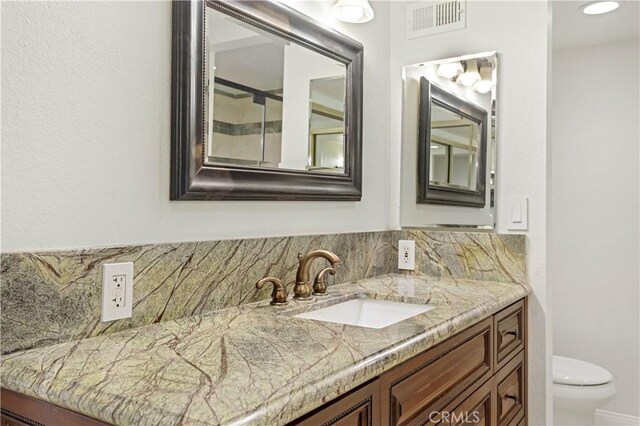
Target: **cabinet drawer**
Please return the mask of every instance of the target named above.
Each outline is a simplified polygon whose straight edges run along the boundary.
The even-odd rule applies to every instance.
[[[440,414],[442,420],[437,426],[460,426],[465,425],[494,426],[496,415],[496,395],[494,389],[493,383],[490,379],[481,387],[465,400],[454,410],[450,412],[446,411]]]
[[[495,354],[495,370],[502,368],[512,357],[524,347],[525,333],[525,323],[524,319],[525,311],[524,299],[505,309],[494,316],[495,326],[494,324],[496,349]]]
[[[392,425],[409,425],[430,423],[429,418],[430,413],[441,410],[445,407],[464,391],[470,389],[488,379],[492,373],[492,319],[488,319],[465,331],[388,372],[381,377],[382,399],[383,424]]]
[[[510,361],[507,365],[496,374],[495,381],[497,400],[497,422],[498,426],[516,425],[524,418],[525,396],[525,376],[524,353],[520,352],[517,356]]]
[[[289,424],[289,425],[310,426],[375,426],[380,424],[380,380],[375,380],[330,403],[326,406],[320,408],[308,415]]]

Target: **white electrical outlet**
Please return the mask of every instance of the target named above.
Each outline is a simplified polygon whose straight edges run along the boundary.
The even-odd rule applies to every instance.
[[[132,305],[133,299],[132,295],[133,281],[133,263],[127,261],[126,263],[108,264],[103,265],[102,307],[101,321],[104,322],[125,318],[130,318],[132,315]]]
[[[398,247],[398,269],[403,270],[415,270],[415,241],[411,240],[399,240]]]

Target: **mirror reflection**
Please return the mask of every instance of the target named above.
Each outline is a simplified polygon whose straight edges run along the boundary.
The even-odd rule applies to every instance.
[[[244,23],[216,10],[207,8],[206,27],[206,118],[206,163],[219,165],[283,169],[321,173],[343,173],[346,153],[344,140],[345,118],[346,69],[344,64],[277,36]]]
[[[479,126],[477,122],[472,121],[467,118],[436,103],[432,103],[431,110],[430,157],[429,182],[437,185],[468,189],[475,189],[477,176],[477,158],[479,143]]]

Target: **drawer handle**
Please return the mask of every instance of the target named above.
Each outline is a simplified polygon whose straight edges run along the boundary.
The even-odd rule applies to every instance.
[[[510,399],[518,403],[519,399],[517,395],[512,395],[506,394],[504,398],[506,399]]]
[[[508,335],[512,335],[516,338],[520,337],[519,336],[519,334],[517,330],[509,330],[507,331],[505,330],[500,331],[500,332],[502,336]]]

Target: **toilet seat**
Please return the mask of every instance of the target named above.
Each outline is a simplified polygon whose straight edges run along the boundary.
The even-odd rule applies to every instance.
[[[553,383],[561,385],[587,387],[603,385],[611,382],[613,378],[610,372],[599,366],[583,361],[561,356],[554,355],[552,367],[553,375]]]

